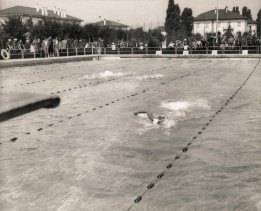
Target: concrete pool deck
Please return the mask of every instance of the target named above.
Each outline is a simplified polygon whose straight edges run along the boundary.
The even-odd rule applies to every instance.
[[[78,210],[105,211],[118,210],[168,210],[261,210],[261,129],[261,108],[261,66],[260,59],[252,58],[237,59],[231,58],[173,59],[169,58],[149,59],[129,59],[72,62],[59,64],[38,65],[36,70],[31,67],[3,68],[1,72],[1,87],[0,96],[14,93],[29,93],[41,95],[60,95],[62,105],[49,111],[41,110],[1,123],[0,168],[0,207],[4,210],[21,210],[36,211],[54,210],[63,211]],[[134,116],[133,112],[144,108],[149,109],[155,114],[164,114],[167,122],[161,127],[151,124],[146,118]],[[148,184],[153,184],[152,189],[147,189]],[[139,203],[135,203],[134,199],[141,199]]]

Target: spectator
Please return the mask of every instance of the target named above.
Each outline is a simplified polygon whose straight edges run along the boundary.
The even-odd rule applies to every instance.
[[[197,47],[202,47],[202,43],[199,39],[196,43]]]
[[[39,53],[40,53],[40,58],[42,55],[42,51],[41,44],[41,40],[38,38],[36,42],[36,46],[35,44],[36,48],[36,52]]]
[[[12,42],[11,38],[10,40],[9,38],[6,44],[6,50],[9,51],[13,49]]]
[[[25,49],[24,44],[23,46],[22,40],[19,40],[18,44],[17,45],[17,49],[18,49],[22,51]]]
[[[175,45],[173,41],[171,41],[168,46],[168,48],[174,49]]]
[[[50,38],[49,36],[48,43],[48,51],[49,57],[54,57],[54,43],[51,36]]]
[[[184,50],[187,51],[189,46],[189,44],[187,40],[188,39],[184,39]]]
[[[139,46],[140,44],[139,49],[142,50],[143,50],[144,46],[143,48],[143,43],[141,41],[140,43]]]
[[[115,51],[116,50],[116,46],[114,42],[113,42],[111,46],[112,50]]]
[[[30,47],[30,52],[33,53],[35,52],[35,49],[33,44],[31,44]]]
[[[37,52],[38,51],[37,46],[37,39],[35,37],[32,43],[32,44],[34,48],[34,52]]]
[[[26,39],[26,42],[24,46],[26,51],[30,51],[30,45],[31,47],[30,40],[28,39]]]
[[[16,37],[13,41],[12,46],[13,44],[13,49],[17,49],[17,43],[18,45]]]
[[[49,57],[48,48],[48,44],[49,46],[47,38],[45,38],[42,43],[42,48],[44,53],[44,57]]]
[[[57,37],[56,37],[53,42],[54,42],[54,50],[57,54],[57,58],[59,55],[59,42]]]

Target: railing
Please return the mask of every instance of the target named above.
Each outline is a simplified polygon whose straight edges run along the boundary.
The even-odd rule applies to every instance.
[[[155,55],[159,50],[163,54],[173,54],[180,55],[184,53],[184,48],[169,48],[151,47],[144,48],[134,47],[125,47],[113,48],[109,47],[105,48],[105,47],[99,48],[77,48],[55,49],[53,57],[65,57],[69,56],[88,55],[98,55],[96,54],[105,55],[107,54],[112,55],[119,55],[134,54],[151,55]],[[236,46],[229,46],[224,47],[220,46],[221,47],[203,47],[191,48],[187,50],[189,54],[212,54],[214,50],[216,54],[242,54],[246,50],[248,51],[247,54],[261,54],[261,46],[244,46],[240,47]],[[43,58],[49,56],[43,51],[35,52],[31,52],[28,50],[11,49],[13,50],[9,50],[10,59],[16,59],[39,58]]]

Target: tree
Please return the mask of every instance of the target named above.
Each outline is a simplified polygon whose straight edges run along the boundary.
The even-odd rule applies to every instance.
[[[191,8],[184,8],[184,9],[181,16],[182,24],[183,27],[187,36],[191,36],[193,27],[193,12]]]
[[[242,15],[245,16],[247,15],[247,11],[248,9],[245,5],[242,9]]]
[[[257,23],[257,33],[260,38],[261,36],[261,9],[260,9],[257,15],[257,21],[256,19]]]
[[[250,8],[249,10],[245,5],[242,9],[242,15],[248,17],[248,19],[252,20],[252,16]]]
[[[192,34],[191,38],[193,39],[191,40],[200,40],[204,37],[199,33],[195,33],[197,34]]]
[[[166,11],[165,25],[165,29],[168,34],[173,34],[173,32],[177,32],[180,27],[180,9],[178,4],[174,4],[174,0],[169,0],[168,7]]]
[[[99,31],[99,27],[97,25],[93,24],[85,24],[83,28],[82,34],[82,38],[83,38],[91,42],[96,41],[94,40],[98,39],[99,35],[98,36]]]
[[[251,11],[249,8],[247,11],[247,17],[251,20],[252,20],[252,16]]]
[[[7,36],[2,27],[0,25],[0,49],[3,49],[4,47],[4,41],[7,37]]]
[[[5,21],[2,26],[3,28],[3,30],[6,34],[8,36],[13,39],[13,38],[17,38],[19,41],[20,39],[24,40],[24,35],[27,31],[26,26],[23,22],[20,16],[9,16]]]
[[[41,24],[39,25],[43,28],[41,30],[43,34],[41,34],[45,37],[43,38],[47,38],[52,37],[52,38],[59,37],[61,34],[61,23],[58,21],[54,19],[47,18],[43,18],[43,24]]]
[[[75,40],[79,40],[81,38],[83,31],[83,27],[79,24],[76,22],[63,22],[60,28],[60,35],[57,36],[61,38],[62,39],[67,39],[69,38]]]
[[[160,30],[159,29],[155,29],[153,30],[149,30],[147,34],[149,35],[147,35],[148,39],[148,46],[153,47],[157,47],[161,45],[161,41],[162,42],[164,41],[164,37]]]

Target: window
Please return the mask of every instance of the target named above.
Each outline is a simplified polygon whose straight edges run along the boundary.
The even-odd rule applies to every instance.
[[[238,27],[241,27],[241,23],[240,20],[237,24]]]
[[[230,25],[230,22],[227,22],[227,27],[231,26]]]

